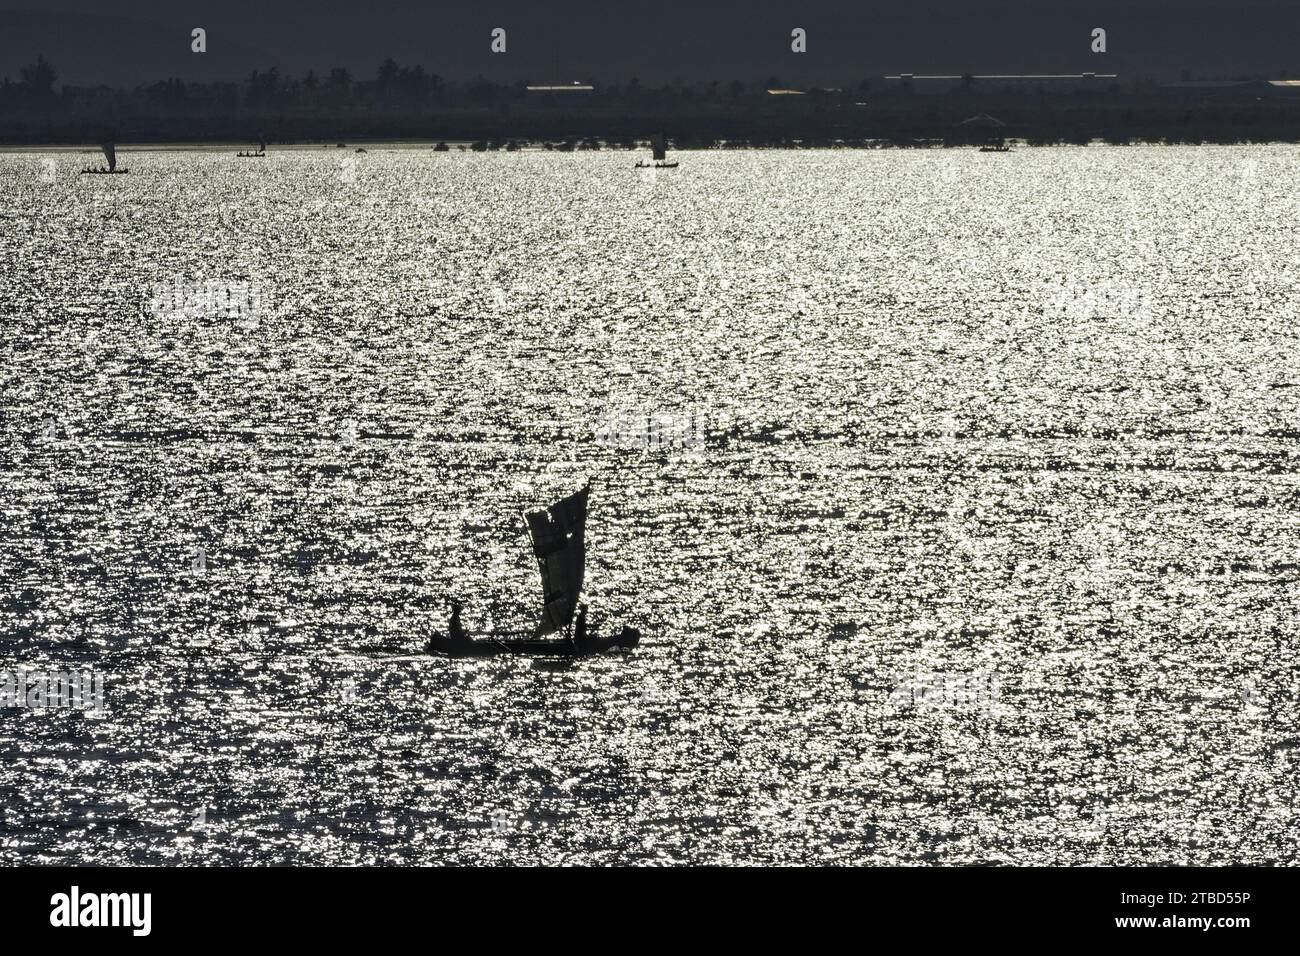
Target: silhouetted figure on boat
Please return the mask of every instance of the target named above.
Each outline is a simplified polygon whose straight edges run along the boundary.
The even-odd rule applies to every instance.
[[[463,627],[461,619],[462,603],[459,599],[451,599],[451,612],[446,641],[449,646],[454,647],[471,644],[470,640]],[[434,653],[439,651],[446,652],[446,647],[440,647],[435,635],[431,635],[425,646],[426,653]]]
[[[573,622],[573,629],[572,636],[574,647],[581,652],[587,649],[587,604],[579,603],[577,612]]]
[[[454,641],[464,641],[468,639],[463,627],[461,619],[462,603],[458,600],[453,600],[451,603],[452,610],[448,628],[448,637]]]

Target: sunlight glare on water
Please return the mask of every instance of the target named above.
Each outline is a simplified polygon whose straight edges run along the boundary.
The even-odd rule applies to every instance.
[[[104,675],[109,713],[0,708],[0,861],[34,863],[1270,863],[1296,860],[1298,402],[1295,229],[1300,162],[1292,148],[1093,147],[978,151],[683,152],[673,172],[637,173],[630,153],[278,150],[256,163],[213,151],[122,151],[131,176],[77,177],[77,154],[0,153],[0,671],[92,669]],[[512,657],[449,661],[418,653],[458,595],[468,626],[530,627],[542,597],[520,516],[590,480],[587,588],[595,628],[640,627],[639,649],[551,667]],[[259,306],[238,316],[156,307],[173,289],[246,282]]]

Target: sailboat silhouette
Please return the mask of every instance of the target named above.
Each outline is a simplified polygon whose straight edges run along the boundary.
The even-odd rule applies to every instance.
[[[82,174],[125,174],[129,172],[127,168],[117,169],[115,144],[110,140],[105,142],[100,146],[107,163],[107,167],[87,167],[82,170]]]
[[[586,606],[580,600],[585,574],[585,529],[590,489],[589,485],[543,509],[525,514],[525,521],[542,582],[543,598],[540,619],[532,633],[491,633],[472,637],[462,629],[460,622],[461,603],[453,601],[448,633],[431,635],[425,647],[426,652],[453,657],[475,657],[510,653],[574,658],[615,648],[630,649],[639,645],[640,633],[626,624],[618,634],[602,637],[587,633]]]
[[[237,153],[237,157],[244,158],[260,158],[266,156],[266,142],[263,136],[259,141],[259,148],[255,151],[241,151]]]
[[[638,161],[635,168],[649,168],[666,169],[677,168],[678,162],[666,162],[666,142],[665,135],[661,132],[654,135],[651,140],[652,156],[652,164]]]

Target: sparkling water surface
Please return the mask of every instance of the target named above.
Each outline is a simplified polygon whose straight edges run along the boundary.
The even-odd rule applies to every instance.
[[[632,153],[278,150],[258,161],[219,151],[120,151],[128,176],[77,176],[88,153],[0,153],[0,671],[91,669],[103,677],[109,711],[0,708],[0,861],[11,863],[717,863],[1030,864],[1283,863],[1296,861],[1300,420],[1297,306],[1300,153],[1280,147],[1026,148],[1007,154],[949,151],[679,152],[676,171],[636,172]],[[471,628],[526,628],[540,609],[540,589],[519,515],[592,480],[587,591],[594,628],[640,627],[640,648],[550,667],[519,657],[450,662],[418,653],[456,594]],[[260,290],[260,307],[239,313],[169,309],[166,290],[236,283]],[[692,424],[688,440],[645,443],[645,420]]]

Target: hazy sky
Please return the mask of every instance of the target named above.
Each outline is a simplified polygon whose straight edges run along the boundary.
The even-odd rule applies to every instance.
[[[175,75],[189,78],[244,77],[250,69],[274,66],[294,74],[341,65],[367,77],[386,55],[458,79],[480,74],[499,79],[687,80],[779,78],[787,82],[844,83],[891,72],[1111,72],[1162,75],[1285,71],[1300,77],[1300,0],[1125,0],[1119,4],[1060,0],[723,0],[707,3],[672,0],[467,0],[451,4],[442,0],[121,0],[0,0],[0,75],[17,76],[18,68],[42,52],[55,63],[64,82],[130,84]],[[1109,49],[1103,57],[1089,52],[1089,32],[1096,26],[1107,28]],[[209,53],[190,53],[190,30],[197,25],[208,30]],[[490,30],[499,26],[508,30],[508,53],[490,53]],[[808,30],[808,53],[790,53],[790,30],[797,26]]]

